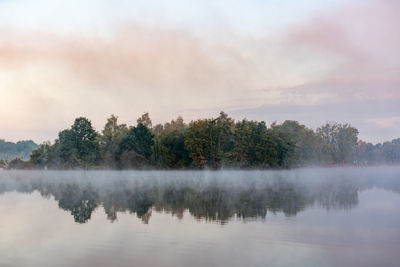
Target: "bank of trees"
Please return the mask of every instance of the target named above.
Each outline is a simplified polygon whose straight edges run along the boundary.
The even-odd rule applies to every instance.
[[[5,161],[3,162],[12,160],[16,158],[19,158],[23,160],[29,160],[29,157],[32,151],[38,148],[39,146],[31,140],[25,141],[20,141],[15,143],[6,141],[4,139],[0,139],[0,160]]]
[[[359,141],[355,149],[354,153],[354,157],[355,163],[360,165],[383,164],[400,164],[400,138],[398,138],[393,140],[382,143],[375,144],[367,143],[363,141]]]
[[[32,152],[30,159],[30,166],[34,168],[102,168],[119,169],[142,168],[170,168],[174,169],[189,168],[207,168],[216,169],[224,167],[231,168],[285,168],[312,165],[329,165],[353,163],[357,145],[358,130],[348,124],[328,123],[315,131],[295,121],[286,121],[281,124],[274,123],[269,126],[264,122],[253,121],[244,119],[237,122],[222,111],[217,118],[193,120],[187,125],[181,117],[164,124],[153,125],[148,113],[142,115],[133,127],[118,123],[118,117],[113,115],[107,120],[102,132],[96,132],[89,119],[83,117],[77,118],[72,126],[68,129],[61,131],[53,144],[46,142]]]

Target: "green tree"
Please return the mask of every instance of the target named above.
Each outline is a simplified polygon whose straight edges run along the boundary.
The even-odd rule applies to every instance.
[[[234,139],[234,148],[231,155],[235,165],[237,164],[242,167],[252,166],[256,163],[257,159],[256,153],[257,149],[257,144],[261,142],[263,132],[266,130],[266,126],[264,122],[260,122],[250,121],[244,119],[235,124]]]
[[[235,132],[235,146],[232,155],[235,163],[241,167],[281,167],[289,165],[288,158],[293,152],[295,145],[289,136],[281,132],[275,128],[268,129],[264,122],[249,121],[245,119],[236,123]]]
[[[50,159],[50,154],[51,146],[50,142],[44,142],[39,148],[33,151],[32,152],[30,156],[30,162],[36,167],[45,167],[48,163]]]
[[[221,112],[219,117],[212,119],[206,119],[194,121],[190,123],[188,130],[185,135],[185,146],[189,152],[190,157],[192,158],[197,167],[202,167],[209,166],[207,167],[217,168],[228,159],[230,150],[233,149],[233,135],[232,131],[234,127],[234,123],[232,119],[227,116],[224,112]]]
[[[169,167],[170,163],[170,151],[164,144],[163,146],[162,138],[158,135],[156,135],[154,139],[154,145],[153,147],[151,159],[153,163],[154,164],[158,167]]]
[[[168,167],[174,167],[172,168],[183,167],[187,166],[192,162],[189,156],[189,152],[185,146],[185,135],[184,131],[175,130],[164,133],[160,138],[162,146],[166,148],[166,162]]]
[[[74,123],[70,129],[64,130],[59,133],[60,156],[64,164],[68,166],[77,166],[87,167],[94,164],[99,155],[99,148],[96,131],[93,128],[90,121],[84,117],[76,118]]]
[[[152,148],[154,144],[154,134],[144,124],[140,123],[135,127],[131,127],[127,132],[121,142],[119,148],[119,153],[121,154],[127,151],[134,151],[148,159],[151,155],[152,151]]]
[[[348,124],[330,123],[326,123],[325,125],[317,129],[317,134],[320,139],[321,153],[326,163],[336,164],[341,163],[341,164],[350,163],[353,155],[354,149],[357,144],[358,137],[358,130],[350,125]]]
[[[289,165],[300,165],[310,164],[318,161],[318,138],[312,129],[308,129],[305,125],[300,124],[299,122],[290,120],[286,120],[281,125],[273,124],[272,127],[277,130],[283,134],[288,136],[295,145],[293,153],[288,160]]]
[[[156,125],[153,129],[153,133],[155,134],[155,143],[153,149],[152,161],[158,166],[173,168],[180,168],[185,167],[191,164],[191,160],[189,156],[189,153],[185,146],[185,131],[187,130],[187,126],[184,122],[183,118],[180,116],[175,120],[173,120],[164,124],[165,125],[160,124]]]
[[[103,162],[106,166],[111,167],[116,167],[118,159],[117,160],[117,155],[119,147],[128,129],[125,124],[118,125],[118,116],[111,115],[111,117],[107,119],[107,121],[100,137],[100,151]]]

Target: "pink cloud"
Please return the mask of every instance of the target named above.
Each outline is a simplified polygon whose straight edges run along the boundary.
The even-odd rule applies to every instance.
[[[331,72],[316,83],[327,84],[336,84],[348,89],[350,97],[352,93],[374,95],[378,97],[387,92],[390,97],[400,98],[400,15],[400,2],[392,0],[376,0],[372,1],[361,1],[356,4],[349,4],[339,9],[322,13],[317,15],[307,23],[296,27],[289,35],[289,42],[308,47],[317,55],[323,56],[328,53],[340,59],[339,63]]]

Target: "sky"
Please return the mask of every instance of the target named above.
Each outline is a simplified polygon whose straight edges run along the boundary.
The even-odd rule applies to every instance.
[[[400,1],[394,0],[229,0],[136,0],[84,0],[0,0],[0,138],[12,141],[31,139],[39,143],[48,140],[53,141],[60,130],[70,127],[75,117],[86,116],[100,132],[111,113],[119,116],[120,122],[133,125],[142,113],[149,112],[154,124],[172,120],[181,114],[187,122],[194,119],[217,116],[222,109],[236,119],[244,118],[274,122],[282,122],[287,119],[296,120],[314,129],[327,122],[349,123],[359,129],[361,140],[376,143],[400,137],[400,24]]]

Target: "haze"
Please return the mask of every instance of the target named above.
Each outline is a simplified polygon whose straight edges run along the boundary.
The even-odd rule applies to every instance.
[[[99,131],[110,114],[117,114],[121,121],[131,125],[142,112],[148,112],[155,123],[168,121],[181,115],[188,120],[217,115],[221,109],[238,119],[245,117],[270,122],[294,119],[314,128],[328,121],[349,122],[360,130],[360,139],[371,142],[385,141],[400,137],[400,60],[400,2],[395,0],[265,1],[252,0],[248,1],[160,1],[120,1],[2,0],[0,6],[0,137],[13,141],[29,139],[39,142],[56,139],[58,131],[69,127],[77,116],[85,116],[91,119]]]

